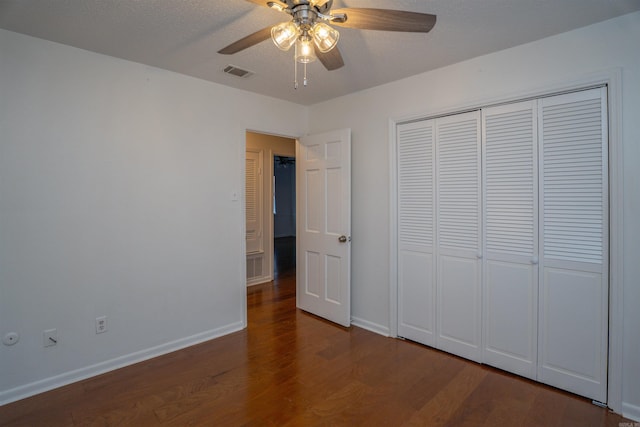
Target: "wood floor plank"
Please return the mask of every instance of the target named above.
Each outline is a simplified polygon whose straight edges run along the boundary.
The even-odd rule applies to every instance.
[[[519,385],[522,380],[502,373],[494,370],[488,370],[486,377],[468,397],[451,419],[450,423],[454,425],[484,426],[503,425],[510,422],[516,425],[522,425],[523,420],[535,397],[535,391],[531,388],[523,388]]]
[[[406,401],[417,411],[423,407],[441,390],[446,386],[465,365],[466,363],[457,358],[443,355],[428,348],[431,358],[424,365],[413,371],[416,379],[406,391],[400,397]],[[433,356],[442,356],[444,357],[433,358]]]
[[[626,420],[579,397],[410,342],[384,337],[356,327],[341,328],[295,308],[295,276],[280,270],[277,282],[250,287],[247,295],[248,329],[0,407],[0,426],[285,426],[514,426],[560,426],[613,427]]]
[[[409,425],[414,426],[442,426],[447,425],[448,421],[453,417],[469,395],[473,392],[487,375],[486,371],[475,365],[469,364],[459,372],[430,400],[412,416]]]

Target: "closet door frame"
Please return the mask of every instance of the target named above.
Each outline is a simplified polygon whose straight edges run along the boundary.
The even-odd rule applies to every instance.
[[[503,92],[499,95],[460,103],[446,108],[438,107],[399,116],[391,116],[388,121],[390,197],[390,220],[389,319],[389,325],[376,325],[375,331],[386,336],[398,337],[397,298],[398,289],[397,238],[397,187],[396,126],[402,123],[435,118],[492,106],[602,86],[608,86],[609,164],[609,253],[610,257],[609,272],[609,338],[608,361],[608,391],[607,406],[616,412],[623,413],[622,393],[623,321],[623,276],[624,242],[623,217],[624,199],[623,195],[624,157],[622,142],[622,69],[618,67],[584,75],[565,79],[534,84],[516,91]],[[371,325],[362,325],[372,330]]]

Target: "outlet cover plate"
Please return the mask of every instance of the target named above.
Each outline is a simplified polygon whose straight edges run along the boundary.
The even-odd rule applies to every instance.
[[[44,347],[47,347],[56,346],[58,342],[57,331],[57,329],[48,329],[50,330],[45,330],[43,333],[43,343]]]
[[[96,333],[97,334],[103,333],[107,331],[107,317],[105,316],[100,316],[102,317],[97,317],[95,321]]]

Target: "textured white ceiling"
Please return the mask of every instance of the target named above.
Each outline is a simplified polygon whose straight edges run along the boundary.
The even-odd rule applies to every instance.
[[[635,11],[640,9],[639,0],[334,0],[334,8],[351,7],[369,7],[405,10],[436,14],[438,19],[431,33],[419,34],[344,29],[340,28],[339,46],[346,64],[342,69],[329,72],[317,61],[309,66],[309,86],[293,90],[293,53],[279,51],[269,40],[231,56],[217,54],[218,50],[236,40],[260,29],[289,19],[288,15],[241,0],[0,0],[0,28],[22,33],[108,55],[170,70],[226,85],[306,105],[312,104],[482,55],[539,39]],[[221,70],[229,63],[256,73],[249,78],[243,79],[225,74]]]

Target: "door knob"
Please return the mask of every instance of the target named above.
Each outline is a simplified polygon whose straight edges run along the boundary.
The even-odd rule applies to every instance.
[[[347,237],[344,235],[342,235],[338,238],[339,242],[343,243],[347,242]]]

